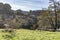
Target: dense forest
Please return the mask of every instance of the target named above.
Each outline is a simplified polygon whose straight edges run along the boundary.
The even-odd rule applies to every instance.
[[[14,10],[12,10],[10,5],[6,3],[5,4],[1,3],[0,4],[0,28],[8,28],[19,29],[23,29],[21,28],[26,29],[36,30],[34,29],[42,30],[51,30],[55,31],[60,28],[60,3],[55,1],[51,1],[51,0],[48,2],[50,3],[47,9],[46,8],[42,8],[42,10],[36,10],[24,11],[20,9]]]
[[[36,10],[32,11],[33,10],[28,11],[24,11],[19,9],[17,10],[12,10],[10,5],[8,4],[6,4],[0,3],[0,28],[6,28],[5,25],[9,25],[8,28],[17,28],[15,29],[19,28],[20,30],[20,28],[31,29],[36,29],[37,27],[37,16],[41,15],[40,14],[40,10]]]

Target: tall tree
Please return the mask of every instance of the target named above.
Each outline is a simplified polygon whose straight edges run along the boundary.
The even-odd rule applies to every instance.
[[[42,9],[40,15],[39,17],[38,15],[38,21],[39,19],[38,23],[39,25],[38,29],[48,30],[48,28],[50,28],[49,16],[48,9]]]
[[[54,30],[53,31],[56,31],[57,27],[58,27],[58,24],[57,23],[58,20],[57,20],[57,10],[60,9],[58,8],[59,7],[59,2],[57,2],[57,0],[49,0],[49,3],[50,3],[49,7],[50,7],[50,13],[54,15],[55,20],[54,20],[55,21],[53,25],[54,25],[53,28]],[[53,14],[54,13],[54,14]]]
[[[8,13],[6,14],[11,13],[11,6],[10,5],[6,3],[5,5],[4,3],[4,8],[3,8],[5,13]]]

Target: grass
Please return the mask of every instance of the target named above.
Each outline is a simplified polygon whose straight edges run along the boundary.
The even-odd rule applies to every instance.
[[[60,40],[60,32],[51,32],[45,31],[35,30],[31,30],[19,29],[21,30],[17,30],[14,32],[13,33],[11,36],[12,36],[14,37],[13,38],[9,40]],[[1,28],[0,30],[0,40],[5,40],[7,39],[3,36],[6,35],[10,35],[8,32],[2,32]],[[13,36],[13,35],[14,35],[15,36]],[[8,37],[7,38],[8,40]]]

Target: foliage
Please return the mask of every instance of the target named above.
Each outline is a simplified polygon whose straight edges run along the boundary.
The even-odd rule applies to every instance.
[[[49,30],[47,29],[51,28],[50,21],[49,22],[50,18],[49,20],[50,16],[49,10],[43,10],[42,9],[41,14],[42,15],[38,16],[38,25],[39,25],[38,29]]]

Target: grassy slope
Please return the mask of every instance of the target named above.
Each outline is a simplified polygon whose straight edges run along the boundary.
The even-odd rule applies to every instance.
[[[40,31],[34,30],[36,31],[31,30],[27,30],[21,29],[20,30],[16,30],[15,32],[15,36],[14,36],[13,40],[60,40],[60,32],[50,32],[44,31]],[[0,32],[0,40],[5,40],[3,35],[9,34],[7,33],[1,32],[1,29]]]

